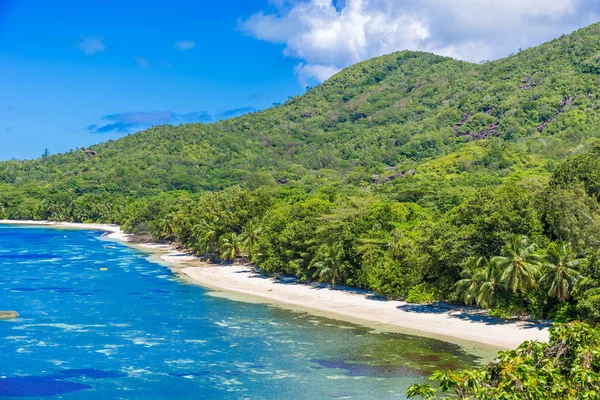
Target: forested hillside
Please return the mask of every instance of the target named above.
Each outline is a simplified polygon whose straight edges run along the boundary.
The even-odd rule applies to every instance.
[[[305,280],[314,279],[372,289],[381,295],[418,301],[444,299],[493,309],[499,316],[525,312],[538,317],[600,319],[600,268],[598,248],[600,241],[600,158],[600,24],[596,24],[532,49],[521,51],[504,59],[477,65],[430,54],[406,51],[376,58],[345,69],[324,83],[274,108],[213,124],[162,125],[114,141],[34,160],[0,162],[0,217],[16,219],[45,219],[120,223],[130,232],[172,242],[217,260],[250,259],[267,274],[293,274]]]

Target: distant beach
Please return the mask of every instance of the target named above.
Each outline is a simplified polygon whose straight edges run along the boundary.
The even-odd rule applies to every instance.
[[[118,225],[90,223],[79,223],[63,222],[47,221],[25,220],[0,220],[0,224],[17,225],[27,225],[40,226],[64,228],[90,230],[97,230],[107,232],[107,237],[116,240],[127,242],[130,240],[131,235],[124,233]]]
[[[470,342],[505,349],[514,348],[526,340],[548,341],[549,336],[548,325],[524,321],[505,321],[487,316],[478,310],[461,307],[454,308],[440,305],[416,305],[400,301],[384,300],[370,293],[349,289],[332,289],[324,285],[301,284],[294,279],[281,279],[265,277],[254,272],[246,265],[219,265],[204,263],[195,256],[180,252],[168,245],[152,244],[134,244],[134,246],[157,254],[160,259],[191,280],[205,287],[220,290],[228,297],[234,292],[240,295],[336,318],[362,324],[386,331],[389,330],[441,338],[462,344]],[[131,245],[130,236],[121,231],[120,227],[115,225],[70,223],[39,221],[22,221],[0,220],[0,224],[36,225],[51,227],[97,230],[106,231],[108,239],[121,241]]]

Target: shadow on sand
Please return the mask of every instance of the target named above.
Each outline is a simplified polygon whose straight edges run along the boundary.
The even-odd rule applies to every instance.
[[[397,307],[399,309],[407,312],[431,314],[447,314],[449,317],[481,323],[488,325],[503,325],[512,324],[518,321],[525,328],[530,329],[534,328],[540,330],[551,327],[552,323],[548,321],[523,320],[511,319],[507,320],[487,315],[487,311],[466,306],[460,305],[452,305],[445,303],[436,303],[424,305],[406,303]]]
[[[450,317],[490,325],[501,325],[514,324],[518,319],[513,319],[507,320],[487,315],[487,311],[462,305],[454,305],[441,302],[430,304],[412,304],[401,302],[397,309],[407,312],[421,314],[445,314]],[[337,286],[333,287],[329,284],[312,282],[304,283],[299,281],[297,278],[288,276],[268,276],[250,268],[241,270],[236,273],[248,274],[249,278],[270,280],[276,284],[289,285],[305,285],[317,290],[327,289],[356,294],[365,296],[366,299],[386,302],[388,300],[372,292],[366,290],[342,286]],[[518,320],[523,328],[543,330],[553,325],[550,321]]]
[[[367,290],[338,285],[334,287],[329,284],[316,282],[301,282],[297,277],[283,276],[272,276],[264,275],[257,271],[248,268],[247,270],[236,271],[236,273],[247,274],[249,278],[263,279],[270,280],[274,283],[288,285],[304,285],[316,290],[326,289],[331,290],[362,295],[371,300],[387,301],[387,299]]]

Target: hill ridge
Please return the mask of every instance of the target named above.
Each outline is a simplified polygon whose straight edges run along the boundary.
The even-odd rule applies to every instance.
[[[586,120],[594,125],[597,119],[596,64],[600,57],[599,24],[594,24],[570,34],[503,59],[477,65],[425,52],[400,51],[362,62],[341,71],[320,85],[273,108],[211,124],[161,125],[116,140],[94,145],[88,149],[27,161],[0,162],[0,182],[14,184],[20,182],[38,182],[66,187],[81,179],[92,182],[83,192],[131,190],[139,195],[182,189],[191,191],[218,190],[245,182],[253,174],[271,174],[274,181],[281,178],[294,183],[319,171],[337,171],[335,179],[348,182],[348,176],[379,174],[388,166],[411,165],[459,150],[467,141],[500,138],[508,145],[542,134],[554,137],[566,130],[565,115]],[[67,165],[64,176],[58,176],[56,171]],[[95,152],[91,158],[86,150]],[[130,160],[131,168],[123,163]]]

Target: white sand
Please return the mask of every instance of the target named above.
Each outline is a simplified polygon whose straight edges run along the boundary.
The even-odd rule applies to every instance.
[[[526,340],[548,341],[549,335],[547,327],[524,322],[507,322],[482,315],[471,309],[457,310],[453,311],[409,304],[405,302],[375,299],[367,293],[361,293],[345,290],[333,290],[322,285],[312,286],[289,281],[281,282],[255,274],[246,266],[218,266],[207,264],[206,266],[182,268],[181,272],[205,286],[264,298],[275,302],[299,307],[303,309],[314,309],[330,314],[335,314],[353,322],[364,321],[370,326],[385,325],[398,327],[400,331],[404,331],[412,333],[421,332],[432,334],[436,336],[480,343],[501,348],[515,348]]]
[[[447,310],[428,306],[416,306],[404,302],[377,299],[368,293],[361,293],[348,290],[333,290],[321,285],[306,285],[287,280],[284,282],[254,274],[247,266],[224,266],[202,263],[195,256],[177,251],[171,245],[151,244],[141,244],[134,247],[161,254],[160,259],[170,265],[175,266],[186,276],[195,282],[207,287],[221,290],[227,293],[236,293],[293,308],[312,311],[318,314],[367,325],[385,330],[394,330],[437,337],[460,343],[472,342],[495,347],[511,349],[528,340],[549,341],[548,327],[526,322],[508,322],[485,316],[472,309]],[[24,221],[0,220],[0,224],[40,225],[78,229],[88,229],[105,231],[110,239],[128,242],[131,237],[121,231],[120,227],[115,225],[70,223],[39,221]]]

